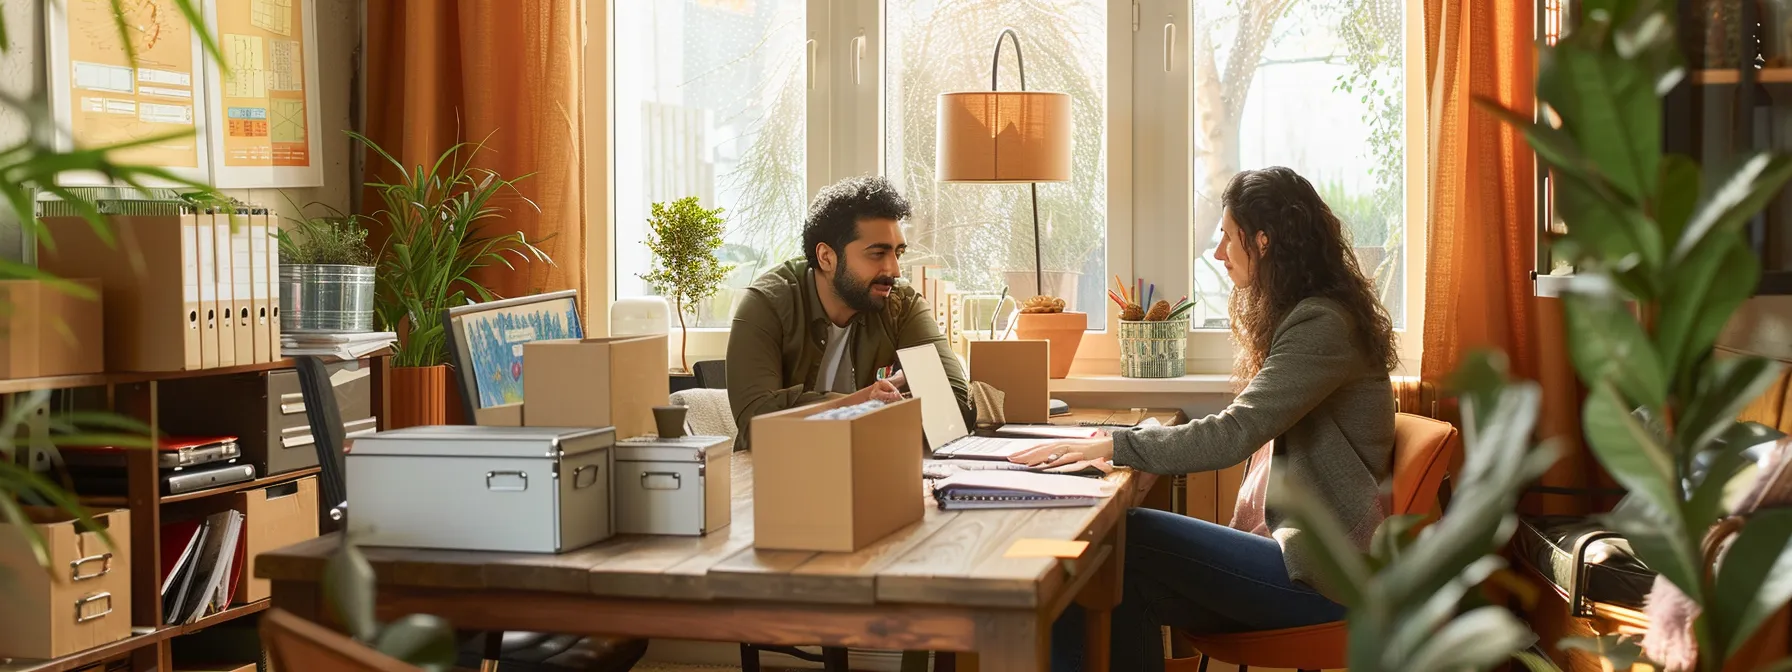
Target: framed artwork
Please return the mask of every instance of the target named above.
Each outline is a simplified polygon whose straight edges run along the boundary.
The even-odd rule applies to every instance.
[[[447,330],[450,356],[465,404],[466,417],[471,422],[475,410],[523,401],[523,345],[532,341],[584,338],[575,289],[457,307],[446,311],[444,323]]]

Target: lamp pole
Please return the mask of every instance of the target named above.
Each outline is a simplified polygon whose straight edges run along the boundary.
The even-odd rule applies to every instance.
[[[1017,32],[1012,27],[1005,27],[997,37],[992,60],[991,91],[999,91],[998,81],[1000,56],[1004,39],[1011,40],[1014,45],[1020,81],[1020,91],[1026,91],[1024,63],[1024,59]],[[1036,296],[1043,295],[1042,242],[1039,223],[1038,208],[1037,182],[1029,182],[1031,197],[1035,254]],[[995,129],[999,135],[1001,129]]]

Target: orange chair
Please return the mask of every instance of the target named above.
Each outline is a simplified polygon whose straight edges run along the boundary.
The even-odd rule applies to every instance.
[[[1303,671],[1344,668],[1347,664],[1347,628],[1343,621],[1296,628],[1220,635],[1183,636],[1201,655],[1189,658],[1166,660],[1166,669],[1172,672],[1207,671],[1209,658],[1236,664],[1242,672],[1251,666],[1296,669]],[[1396,413],[1395,425],[1393,489],[1390,511],[1394,514],[1429,513],[1435,505],[1445,477],[1460,449],[1457,429],[1447,422],[1405,413]]]

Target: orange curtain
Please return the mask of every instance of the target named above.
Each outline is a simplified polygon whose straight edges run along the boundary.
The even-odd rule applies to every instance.
[[[552,258],[553,263],[516,264],[516,270],[500,265],[478,270],[475,279],[500,296],[511,297],[565,289],[584,289],[584,208],[580,101],[583,3],[578,0],[372,0],[367,4],[366,79],[367,136],[408,166],[431,163],[457,141],[485,142],[474,164],[511,179],[529,175],[518,183],[519,194],[508,194],[497,205],[508,212],[487,225],[490,232],[520,231]],[[375,155],[366,161],[369,181],[393,169]],[[370,193],[362,209],[372,212],[380,206]]]
[[[1528,114],[1535,106],[1535,53],[1532,0],[1425,0],[1430,184],[1422,377],[1444,382],[1470,350],[1494,347],[1507,353],[1514,377],[1540,382],[1545,394],[1537,436],[1558,439],[1567,452],[1541,485],[1565,488],[1589,488],[1595,465],[1581,447],[1578,409],[1583,398],[1566,352],[1560,301],[1536,298],[1530,274],[1536,265],[1535,157],[1520,133],[1477,106],[1476,98],[1487,98]],[[1585,513],[1596,504],[1590,496],[1532,495],[1524,504],[1528,512]]]

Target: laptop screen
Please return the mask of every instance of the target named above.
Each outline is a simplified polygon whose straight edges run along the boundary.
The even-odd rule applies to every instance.
[[[902,349],[897,352],[911,395],[921,401],[924,434],[930,447],[937,449],[969,434],[936,346],[929,344]]]

